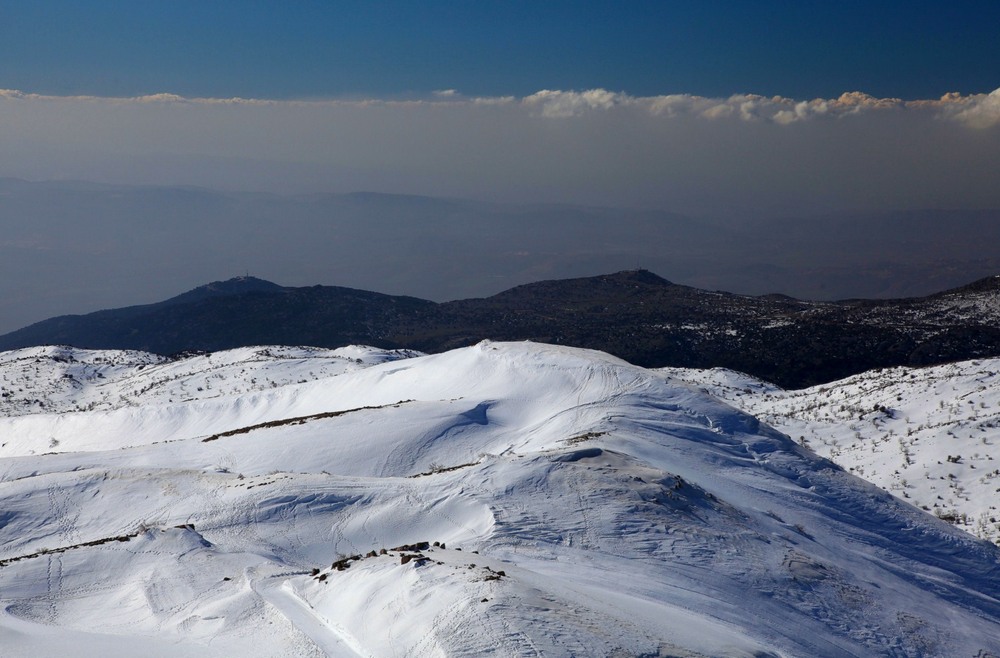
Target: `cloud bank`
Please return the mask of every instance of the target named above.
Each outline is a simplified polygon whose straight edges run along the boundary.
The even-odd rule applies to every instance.
[[[963,95],[956,92],[947,94],[939,99],[906,101],[894,98],[877,98],[861,92],[847,92],[835,99],[816,99],[804,101],[778,96],[767,97],[753,94],[737,94],[724,99],[717,99],[681,94],[646,97],[636,97],[600,89],[581,92],[543,90],[520,100],[523,106],[536,109],[546,118],[563,118],[575,116],[587,111],[608,110],[618,107],[632,107],[641,109],[654,116],[676,117],[680,115],[691,115],[709,119],[734,118],[744,121],[764,121],[783,125],[818,118],[837,118],[881,111],[901,111],[922,112],[934,117],[957,121],[973,128],[988,128],[1000,123],[1000,89],[989,94]]]
[[[0,175],[37,179],[80,179],[114,183],[180,184],[295,193],[367,190],[530,202],[553,202],[650,207],[700,214],[766,214],[925,207],[1000,207],[1000,195],[992,174],[1000,167],[1000,90],[987,94],[948,94],[938,99],[906,100],[849,92],[835,98],[806,100],[750,94],[713,98],[683,94],[640,97],[602,89],[579,91],[543,90],[524,97],[468,97],[448,88],[424,98],[278,101],[240,98],[187,98],[166,92],[127,98],[50,96],[0,89]]]
[[[922,112],[938,118],[956,121],[972,128],[983,129],[1000,124],[1000,88],[988,94],[963,95],[954,91],[934,100],[904,100],[896,98],[878,98],[859,91],[847,92],[834,99],[797,100],[780,96],[769,97],[753,94],[736,94],[726,98],[714,98],[685,94],[639,97],[603,89],[578,91],[542,90],[522,98],[510,96],[494,97],[464,97],[455,89],[434,90],[431,100],[381,100],[377,99],[296,101],[243,98],[187,98],[173,93],[160,93],[131,97],[56,96],[28,93],[17,90],[0,89],[0,100],[64,103],[68,104],[84,102],[118,105],[163,103],[212,106],[233,105],[331,108],[384,106],[389,107],[506,105],[524,108],[546,118],[568,118],[592,111],[608,111],[620,108],[638,108],[654,116],[674,117],[688,115],[711,119],[733,117],[745,121],[766,121],[784,125],[814,118],[856,116],[871,112],[900,111]]]

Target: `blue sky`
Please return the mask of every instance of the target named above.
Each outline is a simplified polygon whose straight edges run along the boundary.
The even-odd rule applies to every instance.
[[[987,93],[1000,86],[1000,4],[994,0],[945,2],[921,0],[808,2],[755,0],[639,1],[412,1],[112,0],[0,0],[0,88],[55,95],[133,96],[167,91],[185,96],[274,98],[409,97],[452,88],[469,95],[527,95],[542,89],[579,90],[601,88],[642,96],[677,93],[722,97],[739,92],[809,99],[858,90],[880,97],[937,98],[946,92]]]

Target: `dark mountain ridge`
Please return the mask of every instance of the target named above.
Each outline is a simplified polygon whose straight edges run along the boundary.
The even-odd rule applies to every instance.
[[[916,366],[1000,355],[1000,278],[991,277],[926,297],[886,300],[804,301],[781,295],[748,296],[676,285],[644,269],[593,277],[546,281],[518,286],[493,296],[441,303],[334,286],[284,287],[248,276],[209,284],[159,303],[48,319],[0,337],[0,350],[47,344],[65,344],[83,348],[144,350],[166,355],[195,349],[211,351],[256,344],[308,345],[334,347],[355,343],[438,352],[484,340],[529,340],[600,349],[642,366],[725,367],[740,370],[792,389],[822,383],[874,368],[902,365]]]

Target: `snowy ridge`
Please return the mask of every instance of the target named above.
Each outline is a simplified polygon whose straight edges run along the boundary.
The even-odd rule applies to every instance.
[[[930,298],[924,310],[925,314],[922,319],[927,321],[948,319],[961,321],[973,318],[981,323],[997,325],[1000,321],[1000,275],[995,275],[954,291],[946,292]]]
[[[662,369],[662,373],[689,381],[783,431],[811,449],[907,501],[984,539],[1000,542],[1000,359],[985,359],[924,368],[896,368],[873,371],[810,389],[786,391],[742,374],[724,370]]]
[[[276,346],[243,348],[214,353],[188,355],[172,359],[143,352],[110,350],[86,350],[56,346],[48,346],[0,352],[0,415],[11,416],[37,413],[111,409],[142,404],[182,402],[226,396],[319,379],[390,360],[417,356],[416,352],[404,350],[382,350],[356,346],[333,349]]]
[[[874,301],[860,307],[854,320],[863,318],[867,321],[895,327],[908,334],[918,334],[930,328],[956,328],[970,323],[988,326],[1000,325],[1000,275],[977,281],[966,286],[925,297],[884,302]]]
[[[167,365],[121,354],[121,372],[104,374],[130,393],[105,392],[99,408],[85,409],[95,397],[63,397],[64,410],[5,417],[0,469],[0,656],[106,655],[109,647],[154,656],[582,656],[1000,656],[1000,553],[992,546],[891,497],[696,388],[598,352],[525,343],[483,344],[447,353],[409,358],[359,347],[339,370],[335,355],[292,350],[295,363],[257,351],[213,354],[197,367],[226,363],[211,396],[182,401],[168,388],[190,390],[201,371],[175,362],[180,376],[145,403],[128,376]],[[270,358],[288,383],[272,387],[260,364]]]

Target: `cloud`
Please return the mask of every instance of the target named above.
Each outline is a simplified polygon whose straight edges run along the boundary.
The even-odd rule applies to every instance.
[[[896,98],[880,98],[858,91],[845,92],[836,98],[799,100],[778,96],[767,97],[753,94],[738,94],[722,99],[680,94],[646,97],[637,97],[600,89],[594,89],[581,92],[571,91],[543,90],[521,99],[522,105],[536,111],[544,118],[566,119],[594,111],[609,111],[624,107],[642,109],[655,116],[675,117],[689,114],[711,120],[731,118],[746,122],[769,122],[782,125],[823,118],[837,118],[881,112],[924,112],[939,118],[954,120],[973,128],[989,128],[1000,123],[1000,88],[990,94],[965,95],[953,91],[939,99],[906,101]]]
[[[657,116],[675,117],[684,114],[703,112],[707,111],[712,103],[709,99],[684,94],[660,95],[649,100],[648,110],[652,115]]]
[[[183,103],[188,102],[188,99],[175,94],[165,93],[158,93],[156,94],[146,95],[124,100],[128,100],[140,103]]]
[[[942,99],[942,104],[954,103],[961,109],[953,115],[954,118],[974,128],[983,129],[991,128],[1000,124],[1000,88],[987,95],[980,95],[970,98]]]
[[[607,111],[619,105],[633,102],[633,98],[624,94],[611,92],[603,89],[594,89],[581,92],[549,90],[543,90],[522,99],[522,104],[526,107],[539,110],[541,115],[548,118],[564,118],[576,116],[588,111],[595,110]]]
[[[59,96],[28,93],[18,90],[0,89],[0,100],[17,101],[41,101],[71,103],[88,102],[108,104],[166,104],[310,107],[350,107],[450,105],[474,106],[519,105],[534,115],[551,119],[568,119],[594,112],[609,112],[624,108],[642,110],[653,116],[668,118],[691,115],[713,120],[732,118],[747,122],[767,122],[784,125],[815,119],[863,115],[875,112],[910,111],[928,113],[938,118],[954,120],[974,128],[990,128],[1000,123],[1000,88],[989,94],[962,95],[956,92],[947,93],[939,99],[905,101],[897,98],[880,98],[858,91],[846,92],[835,98],[800,100],[778,96],[738,94],[725,98],[714,98],[683,94],[662,95],[643,97],[598,88],[581,91],[542,90],[521,98],[510,96],[465,98],[455,88],[432,91],[433,100],[388,100],[380,99],[304,101],[243,98],[190,98],[171,93],[158,93],[133,97]]]
[[[509,105],[518,102],[518,99],[514,96],[502,96],[498,97],[476,97],[471,100],[472,104],[481,106],[502,105]]]

